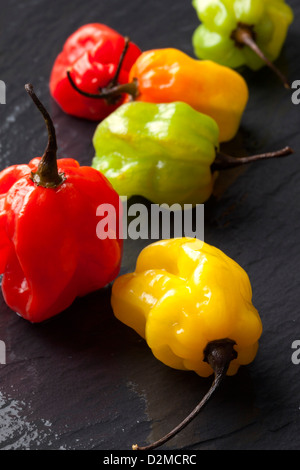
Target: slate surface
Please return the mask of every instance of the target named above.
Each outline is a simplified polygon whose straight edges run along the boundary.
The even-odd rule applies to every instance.
[[[250,99],[239,134],[230,147],[233,152],[254,153],[280,148],[288,144],[294,148],[295,154],[287,159],[254,164],[238,172],[229,172],[221,177],[214,196],[205,204],[205,240],[221,249],[243,266],[249,274],[253,289],[253,300],[262,317],[264,328],[258,355],[253,364],[240,370],[236,376],[228,379],[199,417],[163,449],[217,450],[228,449],[300,449],[300,367],[291,362],[292,342],[300,338],[299,248],[300,212],[299,108],[291,103],[291,92],[284,89],[267,68],[258,72],[242,71],[250,87]],[[65,312],[45,324],[31,325],[9,310],[1,298],[0,339],[6,343],[6,365],[0,365],[0,450],[18,449],[83,449],[128,450],[134,442],[145,443],[162,436],[190,412],[209,387],[211,379],[202,379],[194,374],[171,370],[155,359],[142,339],[115,319],[110,308],[110,286],[78,301]],[[131,38],[144,50],[159,47],[176,47],[193,56],[191,36],[199,22],[189,1],[171,0],[141,2],[137,0],[101,2],[93,0],[80,1],[34,0],[5,2],[1,0],[0,51],[0,77],[7,84],[7,105],[0,105],[0,169],[15,163],[26,163],[45,149],[46,135],[44,125],[24,90],[24,84],[30,81],[53,116],[57,132],[60,156],[77,158],[81,164],[89,164],[93,155],[91,139],[96,125],[66,116],[49,97],[48,80],[52,64],[67,36],[82,24],[96,21],[105,23]],[[300,6],[297,0],[288,0],[296,15],[278,65],[294,80],[300,79],[299,41]],[[137,255],[148,242],[126,240],[121,273],[133,270]]]

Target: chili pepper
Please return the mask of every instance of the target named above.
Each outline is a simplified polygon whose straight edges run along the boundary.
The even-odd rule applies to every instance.
[[[54,125],[47,111],[34,93],[32,85],[28,84],[25,88],[43,116],[48,129],[48,145],[42,158],[35,158],[27,165],[14,165],[0,172],[0,272],[3,273],[2,288],[4,299],[10,308],[29,321],[35,323],[45,320],[65,310],[75,299],[103,287],[118,276],[122,252],[122,241],[117,235],[103,240],[96,236],[96,208],[104,202],[114,205],[117,215],[119,210],[119,197],[103,175],[89,167],[81,167],[76,160],[68,158],[56,159],[57,147]]]
[[[262,333],[262,323],[258,312],[252,303],[252,290],[248,275],[244,269],[220,250],[199,240],[191,238],[176,238],[156,242],[143,249],[137,260],[135,272],[122,275],[113,284],[111,302],[114,314],[119,320],[134,330],[143,337],[157,359],[171,368],[195,372],[202,377],[215,376],[212,387],[192,413],[178,426],[164,437],[146,447],[133,446],[133,449],[148,450],[163,444],[183,428],[196,416],[226,375],[232,376],[237,373],[240,366],[251,363],[257,355],[258,341]]]
[[[245,65],[256,71],[265,65],[270,67],[278,76],[287,88],[291,87],[286,78],[273,63],[279,56],[286,38],[289,27],[293,20],[293,10],[282,0],[210,0],[206,1],[198,0],[192,0],[193,5],[202,24],[195,30],[192,39],[195,55],[199,58],[212,60],[224,65],[235,68]]]
[[[85,97],[75,91],[67,77],[67,71],[71,72],[74,83],[91,93],[96,93],[103,88],[108,89],[122,83],[127,83],[130,68],[141,53],[140,49],[134,44],[114,30],[103,24],[93,23],[82,26],[69,37],[64,44],[62,52],[57,57],[53,66],[50,78],[50,93],[65,113],[78,117],[98,121],[102,120],[124,100],[124,95],[100,101]]]
[[[179,50],[171,48],[145,51],[137,59],[130,70],[128,84],[120,87],[115,87],[110,90],[103,90],[97,95],[91,95],[95,98],[114,97],[124,92],[128,94],[125,101],[138,101],[158,103],[165,103],[181,101],[187,103],[196,110],[213,118],[217,122],[220,131],[219,136],[220,142],[231,140],[237,133],[243,113],[247,105],[249,94],[247,84],[240,74],[227,67],[222,66],[211,61],[202,61],[196,60]],[[83,91],[84,87],[75,87],[79,93]],[[71,73],[68,78],[74,85]]]
[[[225,169],[263,159],[288,155],[293,151],[288,147],[277,152],[241,158],[236,158],[228,156],[216,151],[218,147],[218,127],[215,121],[208,116],[198,112],[183,102],[160,104],[141,102],[125,103],[98,125],[93,138],[95,153],[91,166],[102,172],[109,180],[120,196],[130,197],[136,195],[142,196],[157,204],[196,204],[205,202],[210,196],[219,170]]]

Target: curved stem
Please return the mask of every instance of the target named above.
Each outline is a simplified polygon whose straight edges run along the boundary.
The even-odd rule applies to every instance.
[[[211,167],[212,172],[216,171],[229,169],[243,165],[249,164],[256,161],[261,161],[261,160],[277,158],[284,157],[291,155],[293,151],[289,146],[277,151],[250,156],[242,157],[234,157],[221,152],[216,152],[216,158]]]
[[[248,46],[256,55],[260,57],[265,64],[277,75],[287,89],[291,88],[289,83],[287,79],[283,73],[270,61],[259,47],[256,42],[256,36],[253,27],[242,23],[238,23],[237,29],[233,31],[231,37],[235,42],[237,47],[241,47]]]
[[[141,447],[136,444],[132,446],[132,450],[151,450],[164,444],[177,434],[191,422],[200,412],[224,379],[231,361],[237,357],[237,353],[234,349],[235,342],[229,339],[225,339],[216,341],[209,342],[204,352],[204,360],[210,364],[214,372],[214,380],[209,390],[206,394],[190,414],[177,426],[163,437],[148,446]]]
[[[40,161],[37,171],[31,175],[32,180],[39,186],[50,188],[54,188],[62,184],[65,179],[64,175],[58,172],[57,161],[57,147],[56,134],[52,119],[49,114],[34,92],[32,84],[26,84],[25,89],[41,113],[45,121],[48,132],[48,143],[45,151]]]
[[[113,99],[116,100],[120,99],[121,94],[127,94],[131,95],[134,100],[138,95],[138,80],[134,78],[132,82],[120,85],[117,85],[111,88],[110,87],[102,88],[98,94],[90,93],[80,89],[76,84],[72,78],[70,71],[67,71],[67,76],[71,85],[77,92],[86,97],[94,99],[104,99],[109,100]]]
[[[129,94],[134,100],[138,95],[138,84],[137,79],[133,79],[132,83],[121,84],[123,85],[118,84],[118,80],[121,69],[127,52],[129,47],[130,41],[130,37],[125,37],[124,40],[125,41],[123,50],[114,76],[111,80],[107,86],[100,89],[98,94],[90,93],[80,89],[73,80],[71,75],[70,70],[67,70],[67,76],[69,81],[71,85],[77,92],[86,97],[94,99],[105,99],[110,104],[116,104],[120,98],[122,94]]]
[[[125,37],[124,40],[124,46],[116,71],[114,76],[110,83],[110,86],[111,88],[117,85],[118,84],[118,80],[121,69],[130,43],[130,39],[129,37]]]

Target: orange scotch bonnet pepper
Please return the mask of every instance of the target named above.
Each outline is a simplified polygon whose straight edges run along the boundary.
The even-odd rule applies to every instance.
[[[70,74],[68,75],[72,85],[78,92],[92,98],[107,99],[127,92],[126,102],[133,100],[138,101],[157,103],[184,102],[196,110],[213,118],[220,128],[219,142],[228,141],[234,138],[239,128],[241,120],[249,98],[249,91],[245,80],[239,73],[228,67],[209,61],[194,59],[183,52],[173,48],[144,51],[137,59],[131,68],[129,74],[129,82],[112,88],[108,90],[103,89],[97,94],[87,93],[75,84]]]

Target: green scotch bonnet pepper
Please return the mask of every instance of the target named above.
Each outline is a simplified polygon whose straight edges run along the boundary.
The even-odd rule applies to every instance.
[[[293,151],[288,147],[277,152],[247,157],[237,158],[218,152],[218,144],[219,128],[212,118],[197,111],[185,103],[179,102],[160,104],[145,102],[131,102],[122,105],[97,126],[93,139],[95,154],[91,166],[104,174],[121,197],[142,196],[156,204],[189,204],[196,205],[204,202],[211,196],[215,180],[219,170],[230,168],[262,159],[289,155]]]
[[[286,77],[274,66],[273,62],[278,58],[287,35],[288,29],[293,20],[294,16],[292,9],[284,0],[191,0],[201,24],[194,32],[192,39],[195,55],[202,59],[209,59],[232,68],[236,68],[245,65],[254,70],[258,70],[264,65],[268,65],[279,77],[288,89],[289,87]]]
[[[182,102],[176,102],[165,104],[160,104],[141,102],[132,102],[123,105],[98,125],[93,140],[95,156],[91,165],[106,176],[120,196],[130,197],[136,195],[143,196],[152,202],[169,204],[178,203],[194,203],[207,199],[211,193],[213,185],[213,179],[210,168],[215,158],[215,150],[218,146],[219,129],[215,121],[208,116],[198,112],[188,105]]]

